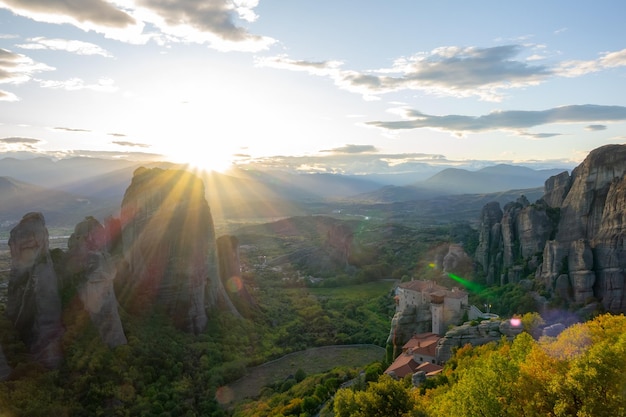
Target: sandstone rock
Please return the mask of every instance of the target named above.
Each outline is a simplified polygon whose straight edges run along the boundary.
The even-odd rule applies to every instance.
[[[219,270],[220,278],[226,290],[228,295],[236,305],[238,311],[244,312],[257,307],[257,303],[250,294],[244,284],[241,273],[241,266],[239,254],[239,241],[235,236],[225,235],[217,238],[217,248],[219,264]]]
[[[499,276],[501,268],[496,258],[501,250],[502,243],[501,234],[501,222],[503,213],[498,202],[491,202],[484,206],[481,213],[481,219],[479,229],[479,244],[476,250],[475,257],[478,263],[483,267],[483,271],[487,274],[487,284],[493,284],[495,280],[495,276]]]
[[[593,150],[581,164],[573,170],[571,187],[561,206],[561,217],[556,240],[562,243],[569,243],[578,239],[591,240],[600,229],[606,199],[611,185],[615,179],[622,179],[626,171],[626,146],[620,145],[609,145]]]
[[[412,383],[413,387],[418,387],[427,379],[426,377],[426,373],[423,371],[417,371],[419,372],[415,372],[412,376]]]
[[[413,307],[396,312],[393,317],[391,322],[390,333],[387,340],[388,343],[393,345],[397,353],[408,340],[415,334],[425,333],[431,331],[432,315],[429,308],[419,309]]]
[[[565,171],[557,175],[553,176],[546,180],[544,188],[545,192],[542,198],[550,207],[560,207],[562,204],[571,186],[571,179],[568,172]]]
[[[511,340],[522,331],[521,326],[518,328],[511,325],[509,320],[486,320],[475,326],[464,324],[450,329],[439,341],[436,348],[436,357],[437,363],[444,363],[451,358],[453,349],[462,347],[467,344],[474,346],[478,346],[492,342],[498,342],[504,335]]]
[[[553,295],[580,305],[598,300],[607,311],[615,313],[626,312],[626,168],[626,145],[608,145],[594,150],[570,175],[566,171],[547,180],[543,197],[531,206],[522,200],[506,204],[501,216],[495,203],[485,206],[481,215],[480,236],[476,259],[483,267],[487,283],[493,284],[500,275],[500,283],[513,282],[523,277],[519,274],[519,266],[524,264],[524,273],[534,273],[535,279]],[[505,268],[509,273],[505,276],[501,276]],[[539,264],[539,252],[543,258]]]
[[[75,230],[68,240],[68,251],[67,272],[73,276],[72,282],[66,285],[76,285],[78,296],[89,315],[101,338],[108,346],[113,347],[127,343],[118,311],[118,304],[113,285],[116,273],[115,265],[107,250],[107,234],[105,229],[94,217],[88,217],[83,221],[76,225]]]
[[[57,275],[54,270],[48,244],[48,232],[43,214],[31,212],[25,215],[17,226],[11,229],[9,243],[11,255],[11,266],[6,313],[35,359],[47,367],[56,368],[62,360],[61,341],[63,330],[61,319],[61,302],[59,294]]]
[[[333,224],[328,228],[326,242],[329,247],[335,249],[330,252],[337,261],[345,266],[349,266],[349,260],[351,253],[353,238],[353,233],[351,228],[344,224]]]
[[[557,337],[564,329],[565,331],[565,326],[561,323],[555,323],[555,324],[548,326],[544,328],[542,334],[543,336],[552,337]]]
[[[537,254],[542,252],[545,244],[554,232],[556,225],[553,218],[548,214],[548,207],[543,204],[535,204],[537,205],[527,206],[520,210],[516,218],[516,234],[518,237],[520,250],[519,257],[526,259],[530,258]]]
[[[559,298],[568,302],[572,300],[573,296],[573,291],[568,274],[562,274],[558,276],[555,282],[554,291],[554,295]]]
[[[204,184],[198,177],[186,171],[138,168],[135,172],[131,183],[124,195],[121,211],[122,238],[125,258],[128,264],[131,291],[134,296],[139,297],[152,306],[159,305],[172,317],[179,328],[194,332],[202,332],[207,322],[206,307],[216,307],[220,299],[233,312],[238,314],[226,294],[219,276],[213,219],[205,197]]]
[[[473,259],[467,254],[462,246],[458,244],[449,244],[447,253],[446,253],[442,260],[442,268],[444,273],[448,273],[450,272],[467,276],[473,268]]]

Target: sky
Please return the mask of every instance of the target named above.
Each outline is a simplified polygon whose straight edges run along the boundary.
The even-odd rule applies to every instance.
[[[626,143],[626,8],[624,1],[426,1],[183,0],[0,0],[0,156],[69,158],[78,156],[185,162],[212,169],[223,169],[232,163],[242,166],[340,173],[407,172],[425,165],[458,166],[475,168],[502,163],[519,164],[537,168],[574,167],[594,148],[613,143]]]

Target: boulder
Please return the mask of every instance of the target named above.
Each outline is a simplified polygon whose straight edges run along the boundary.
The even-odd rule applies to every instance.
[[[43,214],[36,212],[32,212],[23,216],[20,222],[10,232],[9,244],[11,255],[11,268],[9,279],[6,313],[36,361],[50,368],[56,368],[62,360],[61,339],[64,331],[61,320],[61,302],[58,281],[49,251],[48,232]]]

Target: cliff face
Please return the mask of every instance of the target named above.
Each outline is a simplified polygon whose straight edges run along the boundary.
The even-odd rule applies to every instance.
[[[233,302],[238,311],[245,315],[252,309],[258,307],[255,301],[248,291],[244,284],[241,272],[241,265],[239,251],[239,241],[235,236],[225,235],[217,238],[217,248],[219,264],[219,273],[222,283],[226,290],[229,297]]]
[[[479,325],[465,324],[454,327],[446,332],[445,336],[439,340],[436,349],[436,359],[438,363],[444,363],[452,358],[454,349],[462,347],[468,344],[475,346],[483,345],[492,342],[498,342],[504,337],[510,340],[523,331],[521,326],[515,327],[511,325],[510,321],[490,320],[483,320]]]
[[[124,256],[128,264],[127,284],[132,294],[150,305],[163,306],[179,328],[194,332],[202,332],[207,322],[206,307],[213,307],[222,299],[232,311],[236,312],[225,293],[219,274],[215,235],[212,217],[204,192],[204,183],[196,176],[186,171],[141,168],[135,171],[132,181],[124,196],[121,208],[121,230]]]
[[[526,268],[523,273],[535,275],[535,281],[551,293],[567,302],[582,305],[598,300],[607,311],[615,313],[626,312],[626,246],[624,240],[626,226],[626,145],[607,145],[592,151],[584,161],[572,171],[571,177],[565,172],[546,180],[544,196],[534,204],[518,209],[505,208],[499,232],[495,217],[487,214],[497,212],[492,205],[484,207],[479,248],[476,254],[477,261],[482,265],[488,281],[495,282],[498,270],[508,270],[508,274],[502,276],[501,283],[513,280],[515,269]],[[507,211],[514,220],[507,219]]]
[[[84,309],[89,315],[92,322],[97,329],[103,342],[112,347],[127,343],[118,311],[118,304],[113,285],[116,274],[116,268],[113,259],[107,250],[107,233],[104,227],[93,217],[89,217],[75,226],[75,230],[68,240],[68,251],[65,271],[66,285],[70,285],[75,288]]]
[[[61,302],[59,294],[58,280],[49,251],[48,233],[42,213],[27,213],[10,232],[9,244],[11,255],[11,262],[6,313],[36,361],[50,368],[57,367],[62,359],[61,342],[63,331],[61,320]]]
[[[525,197],[521,196],[516,202],[508,203],[502,212],[497,202],[490,203],[484,207],[479,238],[479,245],[476,252],[475,258],[482,268],[488,284],[504,284],[508,282],[517,282],[521,279],[525,278],[524,273],[529,272],[520,267],[525,259],[532,269],[538,267],[538,254],[542,252],[547,241],[554,233],[556,226],[555,212],[541,200],[531,205]]]

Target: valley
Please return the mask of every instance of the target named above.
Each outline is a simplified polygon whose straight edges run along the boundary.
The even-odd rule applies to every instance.
[[[354,181],[345,179],[333,190],[333,176],[289,177],[250,175],[227,178],[214,175],[210,180],[172,167],[135,168],[120,201],[106,200],[91,213],[58,203],[64,215],[31,214],[14,224],[11,219],[33,194],[27,186],[17,205],[0,204],[3,228],[0,250],[1,334],[5,379],[0,385],[0,405],[16,415],[96,415],[213,415],[218,416],[343,415],[341,409],[376,388],[407,396],[411,408],[432,416],[439,409],[429,396],[448,401],[468,382],[454,370],[491,366],[489,360],[473,361],[479,355],[495,358],[519,351],[511,377],[512,384],[528,358],[572,341],[571,328],[595,332],[590,346],[622,345],[615,335],[598,331],[604,321],[623,326],[616,317],[626,309],[617,279],[623,279],[622,251],[614,244],[623,227],[618,214],[623,200],[624,146],[596,149],[577,169],[546,178],[544,186],[510,190],[474,189],[485,193],[453,194],[450,189],[434,194],[385,186],[339,198],[339,191]],[[453,324],[439,330],[439,336],[462,337],[462,324],[482,330],[480,319],[467,319],[472,306],[484,307],[505,323],[516,317],[524,325],[523,334],[494,344],[491,339],[472,336],[472,347],[461,344],[442,361],[443,371],[415,388],[410,378],[396,381],[384,374],[413,328],[435,329],[431,304],[444,303],[439,292],[427,297],[425,307],[399,308],[397,286],[417,280],[467,294],[467,302]],[[591,209],[594,224],[579,224],[578,218],[588,195],[595,195]],[[59,288],[38,294],[41,276]],[[12,259],[7,242],[13,239],[17,254]],[[359,192],[374,186],[359,180]],[[558,327],[563,334],[541,338]],[[367,356],[358,353],[361,345],[370,347]],[[67,219],[82,218],[71,228]],[[577,356],[565,358],[577,367]]]

